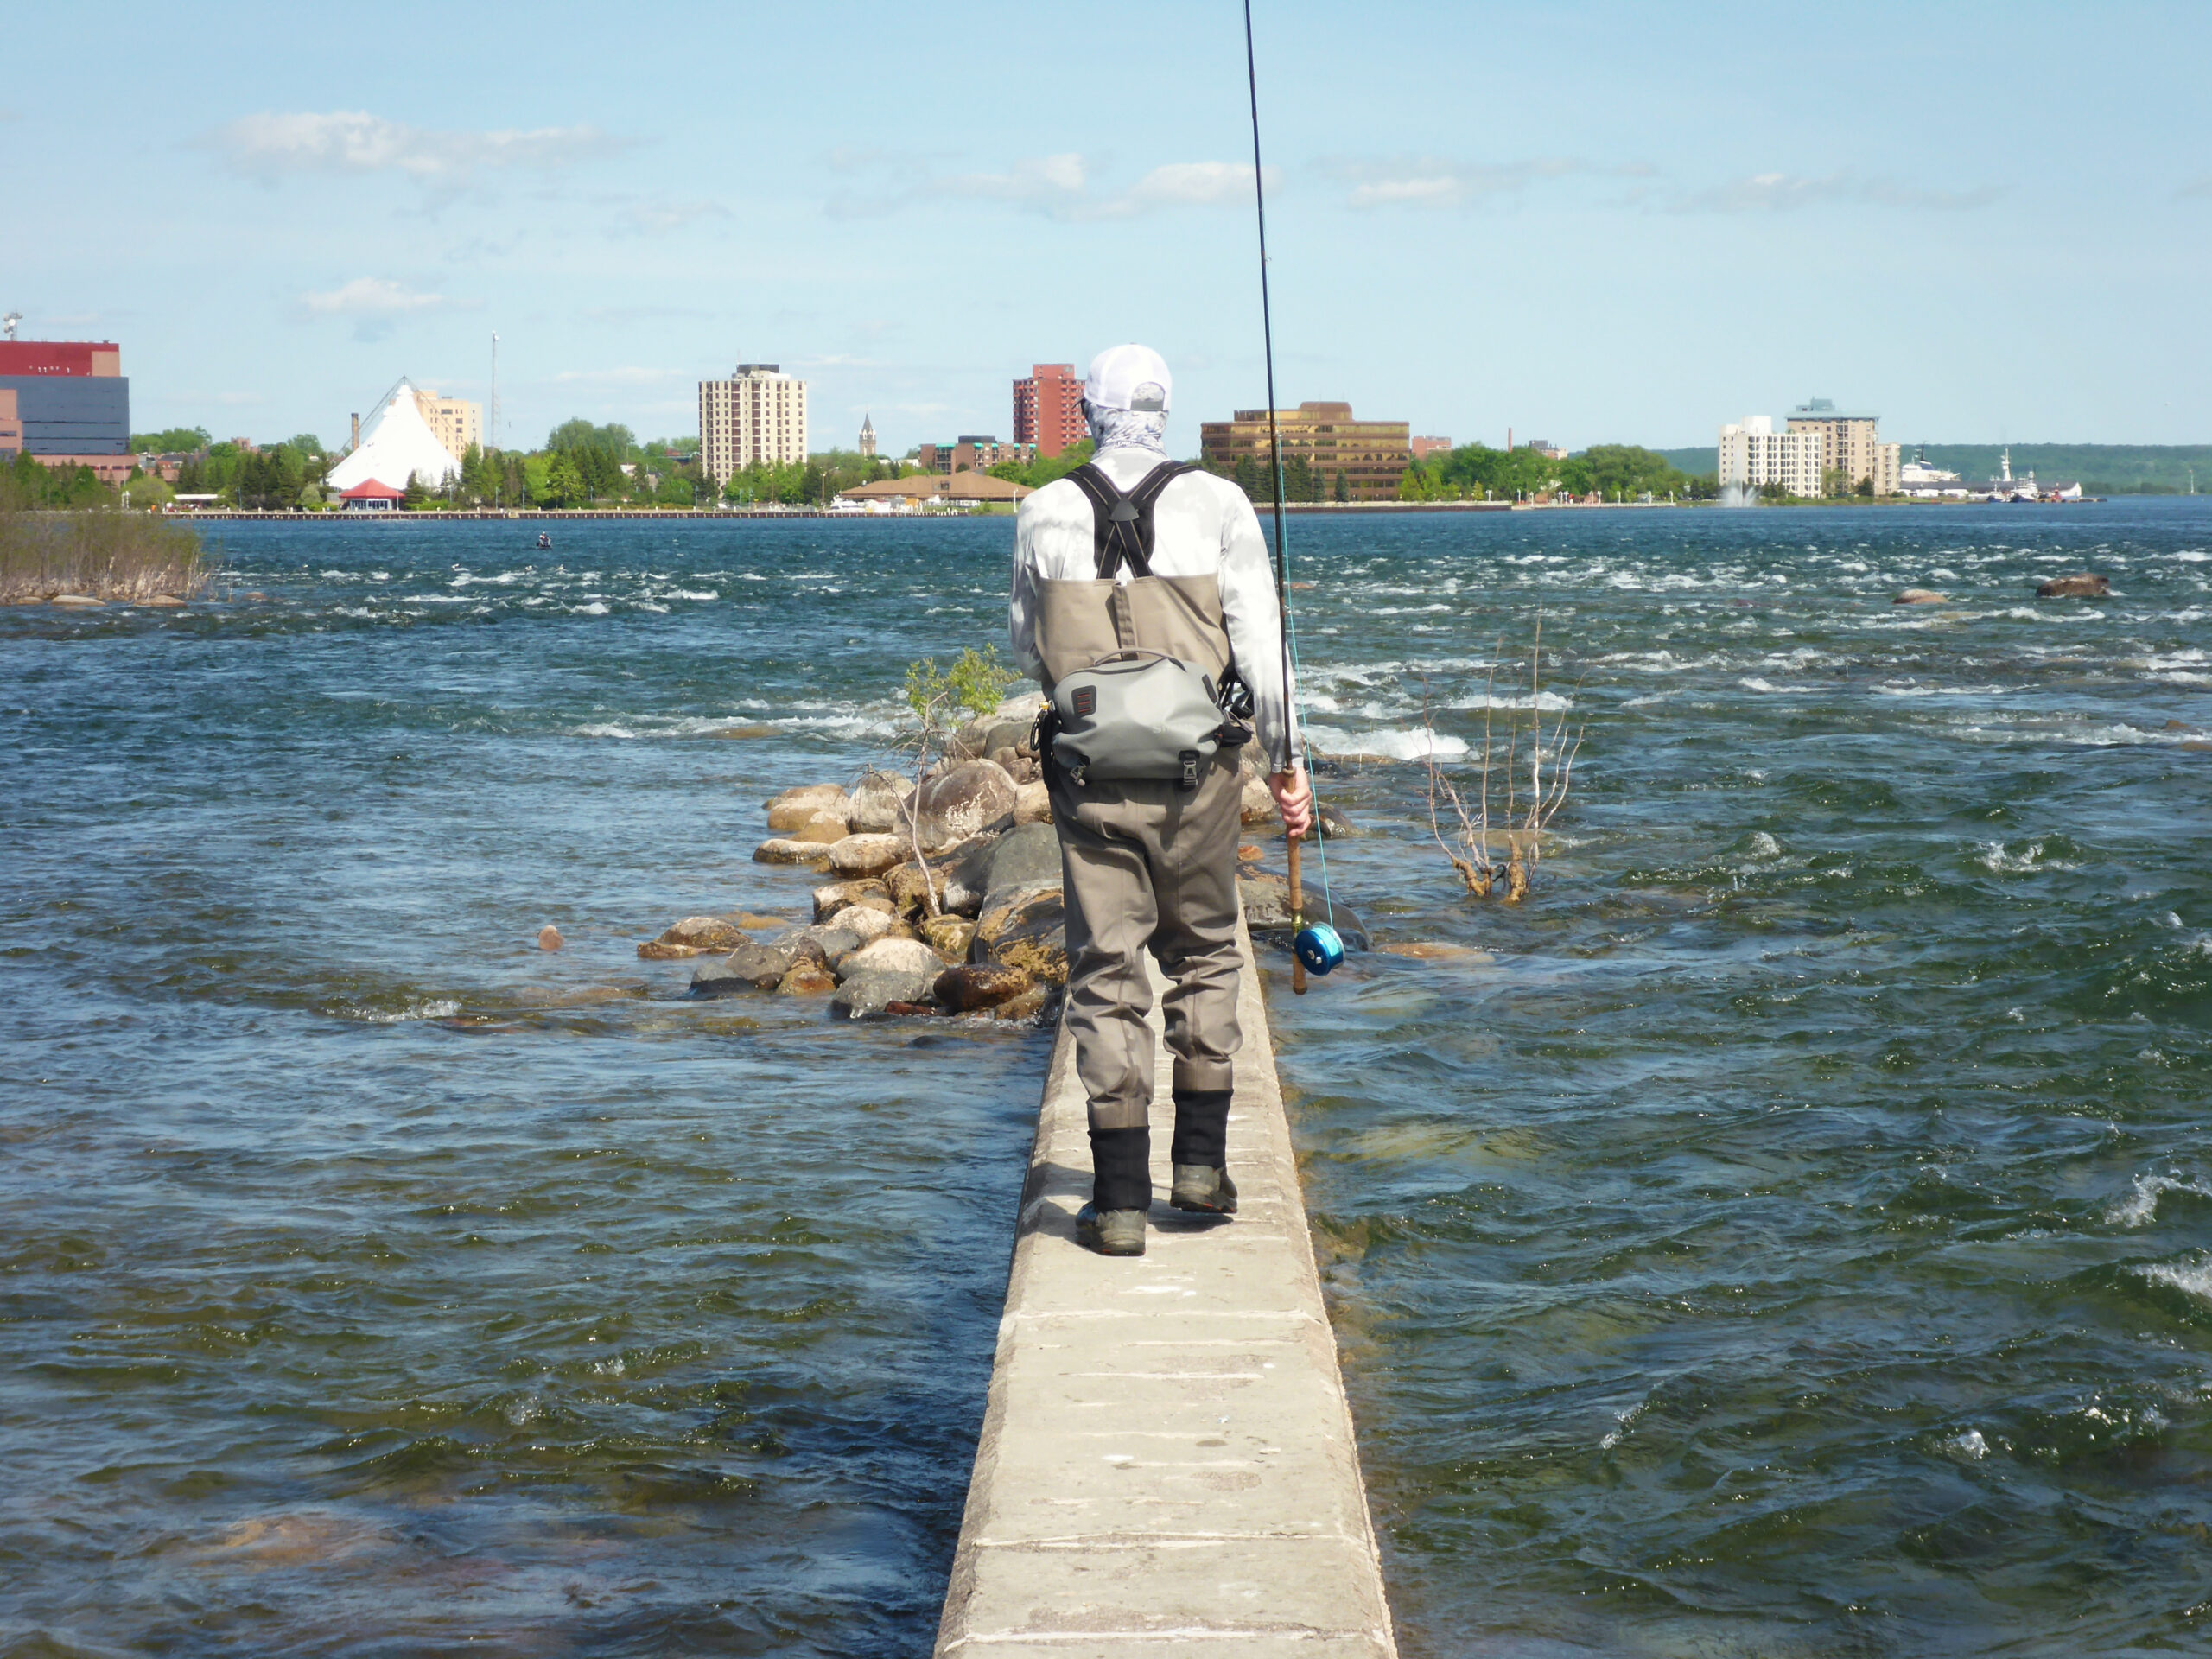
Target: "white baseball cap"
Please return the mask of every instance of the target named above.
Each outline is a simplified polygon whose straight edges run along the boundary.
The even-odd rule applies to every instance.
[[[1136,410],[1166,413],[1171,404],[1172,378],[1166,364],[1157,353],[1142,345],[1123,344],[1100,352],[1090,363],[1084,386],[1084,399],[1094,407],[1104,410]]]

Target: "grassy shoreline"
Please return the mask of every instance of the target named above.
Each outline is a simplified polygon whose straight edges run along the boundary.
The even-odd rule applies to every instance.
[[[52,512],[0,509],[0,604],[42,603],[69,594],[111,601],[146,602],[158,599],[190,600],[202,595],[214,575],[215,564],[194,528],[150,514],[98,511]]]

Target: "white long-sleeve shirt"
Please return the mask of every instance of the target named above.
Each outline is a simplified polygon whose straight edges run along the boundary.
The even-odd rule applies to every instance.
[[[1181,474],[1166,486],[1154,505],[1151,571],[1160,576],[1216,575],[1236,668],[1254,695],[1256,739],[1269,771],[1284,768],[1291,750],[1280,614],[1267,545],[1251,503],[1234,482],[1201,472]],[[1010,593],[1009,633],[1014,660],[1022,671],[1043,682],[1044,666],[1035,639],[1040,580],[1096,580],[1093,508],[1079,486],[1063,479],[1041,487],[1022,502],[1019,512]],[[1163,458],[1150,450],[1114,448],[1097,458],[1098,467],[1126,494]],[[1124,565],[1115,579],[1126,584],[1133,575]]]

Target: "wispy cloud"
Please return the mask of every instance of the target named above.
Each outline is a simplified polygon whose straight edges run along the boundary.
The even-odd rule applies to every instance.
[[[486,173],[500,169],[556,170],[620,153],[635,143],[589,125],[523,130],[447,130],[412,126],[361,111],[260,113],[238,118],[200,135],[194,145],[217,154],[234,172],[268,181],[298,174],[371,175],[392,172],[429,187],[459,189]]]
[[[1653,170],[1643,163],[1597,164],[1575,157],[1533,157],[1503,163],[1468,162],[1433,156],[1384,158],[1339,157],[1321,162],[1323,174],[1351,186],[1344,205],[1361,211],[1399,207],[1439,208],[1456,207],[1523,191],[1541,183],[1575,177],[1645,179]]]
[[[1081,154],[1064,153],[1019,162],[1003,173],[969,173],[935,180],[927,186],[932,194],[988,199],[1050,211],[1082,197],[1086,187],[1086,164]]]
[[[690,226],[709,221],[729,221],[734,215],[727,205],[715,200],[667,201],[639,200],[616,200],[613,210],[613,225],[618,231],[638,236],[656,237],[669,235]]]
[[[880,152],[840,149],[829,157],[831,169],[847,175],[877,175],[875,188],[832,196],[825,209],[834,217],[877,217],[930,199],[990,201],[1068,222],[1128,218],[1152,211],[1239,202],[1251,194],[1250,166],[1218,161],[1162,163],[1122,190],[1098,189],[1096,169],[1081,153],[1067,152],[1023,159],[1001,170],[912,176],[912,169]],[[1270,183],[1279,176],[1270,168]]]
[[[2186,181],[2174,193],[2177,200],[2212,198],[2212,174],[2207,174]]]
[[[356,337],[368,341],[385,337],[398,320],[414,315],[442,308],[474,309],[473,304],[454,302],[442,295],[416,291],[389,279],[361,276],[328,292],[309,292],[300,296],[300,307],[310,316],[353,318]]]
[[[1777,172],[1760,174],[1687,195],[1673,204],[1674,211],[1691,213],[1780,213],[1821,206],[1845,205],[1936,211],[1970,211],[1992,205],[2002,193],[1998,187],[1985,185],[1964,190],[1945,190],[1904,185],[1885,177],[1867,177],[1844,170],[1815,177]]]

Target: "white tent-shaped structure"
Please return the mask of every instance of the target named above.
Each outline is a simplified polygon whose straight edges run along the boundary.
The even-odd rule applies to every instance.
[[[327,486],[341,493],[372,479],[396,490],[404,488],[410,475],[419,476],[423,485],[435,488],[460,471],[460,464],[424,422],[411,384],[403,377],[365,423],[362,442],[330,471]]]

